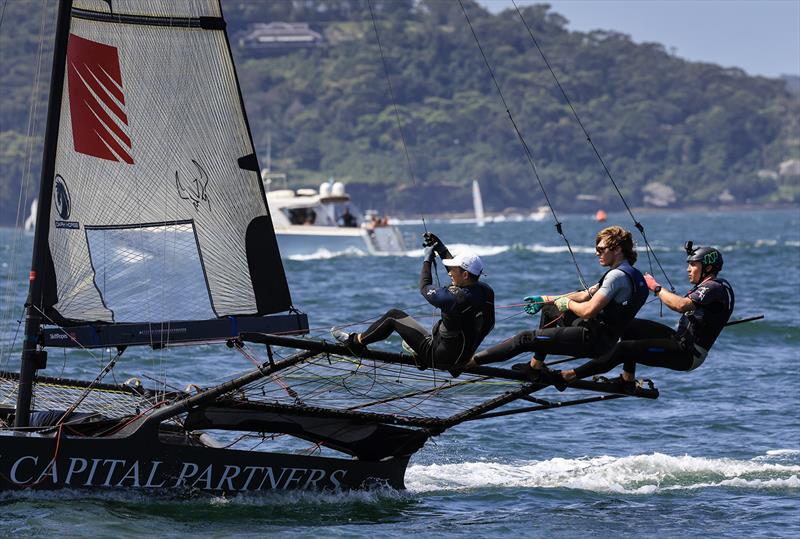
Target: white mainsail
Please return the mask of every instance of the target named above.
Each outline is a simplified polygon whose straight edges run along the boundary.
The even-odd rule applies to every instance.
[[[63,318],[74,321],[131,322],[208,319],[222,316],[271,313],[288,310],[291,301],[258,173],[258,168],[218,0],[74,0],[58,137],[49,242],[58,299],[51,307]]]

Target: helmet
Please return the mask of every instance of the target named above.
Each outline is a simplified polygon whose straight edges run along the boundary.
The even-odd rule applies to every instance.
[[[684,248],[687,254],[687,262],[699,261],[702,262],[703,270],[707,266],[711,266],[711,273],[717,273],[721,271],[723,267],[723,258],[721,253],[717,248],[705,246],[694,247],[693,242],[689,241],[685,243]]]

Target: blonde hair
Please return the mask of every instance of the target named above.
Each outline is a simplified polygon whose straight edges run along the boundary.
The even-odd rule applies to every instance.
[[[595,245],[599,244],[603,240],[605,240],[606,246],[610,248],[620,247],[624,256],[631,265],[635,264],[638,256],[636,252],[632,234],[624,228],[617,226],[610,226],[599,231],[596,236]]]

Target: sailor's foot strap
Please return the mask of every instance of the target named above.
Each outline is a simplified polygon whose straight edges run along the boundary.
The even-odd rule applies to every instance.
[[[546,385],[553,385],[559,391],[564,391],[568,384],[563,378],[560,370],[551,370],[546,367],[539,369],[535,369],[527,362],[512,365],[512,370],[524,374],[530,382]]]

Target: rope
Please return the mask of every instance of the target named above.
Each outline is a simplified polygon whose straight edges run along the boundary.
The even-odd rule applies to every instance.
[[[117,359],[121,356],[122,352],[120,350],[106,365],[84,391],[68,409],[63,414],[56,424],[60,427],[64,422],[77,408],[89,394],[93,390],[95,385],[100,382],[105,375],[109,372],[112,371],[116,363]]]
[[[388,64],[385,57],[371,0],[367,0],[373,27],[384,71],[386,81],[393,107],[397,127],[401,140],[409,173],[413,186],[417,187],[416,177],[410,156],[403,129],[397,102],[391,81]],[[435,258],[432,264],[437,283],[437,287],[441,287],[437,263],[436,265]],[[420,213],[423,226],[426,233],[428,232],[425,216],[421,211]]]
[[[45,39],[45,25],[47,18],[46,0],[42,0],[40,9],[41,17],[37,62],[32,85],[28,110],[28,124],[26,130],[27,147],[26,152],[26,162],[20,182],[20,188],[18,196],[15,224],[19,228],[23,227],[25,211],[24,204],[28,199],[31,181],[30,176],[35,145],[36,119],[39,101],[38,97],[41,77],[43,53]],[[17,267],[21,234],[13,234],[11,248],[10,261],[5,279],[6,289],[4,296],[2,318],[3,323],[10,319],[13,308],[14,272]],[[0,343],[0,357],[6,354],[4,343]],[[7,2],[3,6],[3,11],[0,15],[0,24],[1,26]],[[6,363],[9,359],[14,347],[9,347]]]
[[[591,138],[589,133],[580,118],[566,92],[555,73],[526,20],[524,18],[515,0],[511,0],[514,6],[518,15],[525,26],[531,39],[541,56],[552,76],[555,82],[583,133],[606,174],[620,198],[636,227],[641,234],[646,246],[646,251],[652,273],[651,252],[653,259],[669,284],[673,292],[675,289],[669,278],[648,241],[643,225],[636,218],[618,186],[605,162]]]
[[[555,222],[555,227],[557,232],[564,241],[572,258],[577,274],[579,282],[584,290],[589,290],[569,241],[563,231],[562,224],[559,220],[542,181],[537,169],[533,155],[531,150],[519,129],[514,119],[482,46],[464,6],[462,0],[458,0],[463,13],[482,56],[485,64],[499,95],[506,112],[520,142],[525,150],[526,156],[535,177],[538,183]]]
[[[372,23],[384,70],[385,78],[392,102],[398,131],[401,139],[409,172],[413,185],[417,187],[416,177],[406,142],[398,107],[392,85],[388,65],[383,50],[371,0],[367,1],[369,9]],[[424,215],[421,213],[424,230],[428,232]]]

